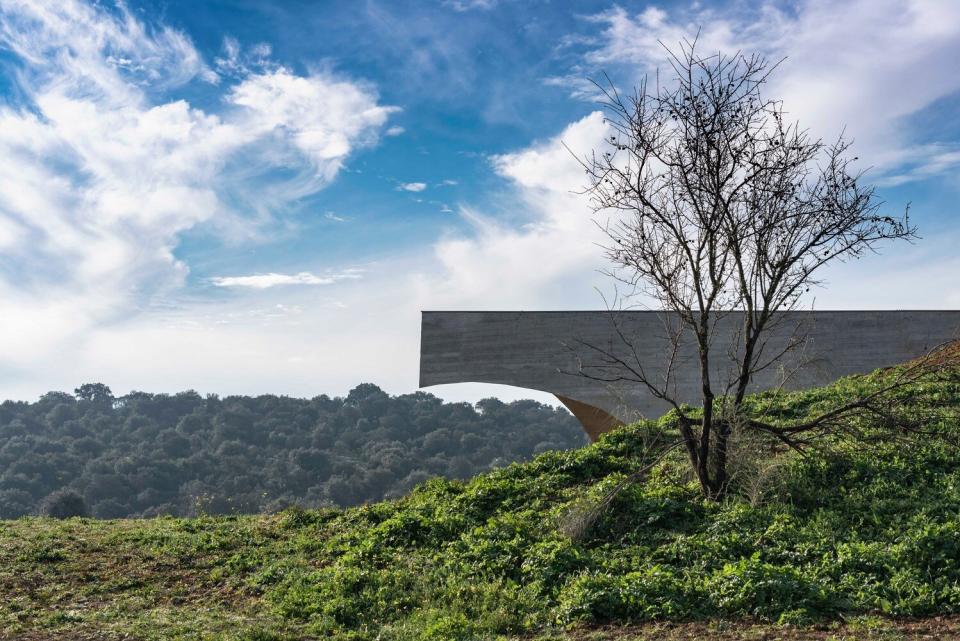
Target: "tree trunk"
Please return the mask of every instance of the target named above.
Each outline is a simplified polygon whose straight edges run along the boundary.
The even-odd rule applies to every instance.
[[[715,459],[714,485],[712,498],[718,501],[722,500],[726,495],[729,481],[727,473],[727,448],[731,431],[731,426],[730,421],[725,419],[717,424],[717,438]]]
[[[710,482],[709,475],[705,467],[701,463],[699,444],[690,422],[687,418],[681,416],[679,422],[679,428],[681,433],[691,466],[695,473],[700,484],[702,492],[706,495],[710,495]]]

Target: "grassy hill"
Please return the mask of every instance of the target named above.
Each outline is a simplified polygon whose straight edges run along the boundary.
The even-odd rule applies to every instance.
[[[23,519],[0,522],[0,637],[38,639],[69,633],[71,638],[380,639],[569,638],[769,638],[773,628],[778,638],[942,638],[960,631],[960,551],[960,453],[941,439],[868,445],[833,442],[819,455],[771,454],[760,441],[741,449],[735,496],[720,505],[702,500],[679,458],[665,459],[644,483],[631,484],[603,510],[595,510],[608,491],[636,469],[653,434],[670,431],[670,419],[626,427],[581,450],[549,453],[463,482],[432,480],[402,499],[345,510],[289,510],[275,515],[114,521]],[[917,383],[901,391],[902,400],[935,431],[960,435],[960,376],[950,381]],[[829,387],[786,396],[758,395],[750,402],[772,415],[801,417],[880,382],[887,372],[845,379]]]

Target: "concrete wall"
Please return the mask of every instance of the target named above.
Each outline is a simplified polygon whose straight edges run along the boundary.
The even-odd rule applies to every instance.
[[[578,365],[603,366],[604,358],[585,344],[596,345],[635,366],[643,366],[648,376],[666,377],[671,332],[677,318],[663,312],[456,312],[426,311],[422,313],[420,386],[465,382],[497,383],[544,391],[602,409],[621,420],[659,416],[669,407],[638,384],[618,382],[604,383],[577,376]],[[787,389],[799,389],[828,383],[839,377],[893,365],[918,357],[940,344],[960,338],[960,311],[821,311],[780,313],[766,350],[775,355],[796,336],[807,336],[803,351],[796,351],[755,377],[753,391],[784,385]],[[698,403],[699,367],[693,343],[684,339],[669,378],[671,392],[683,402]],[[717,321],[713,376],[715,390],[722,390],[724,383],[732,379],[731,358],[723,356],[736,344],[736,333],[742,322],[742,314],[734,311]],[[620,367],[610,367],[603,371],[613,374]]]

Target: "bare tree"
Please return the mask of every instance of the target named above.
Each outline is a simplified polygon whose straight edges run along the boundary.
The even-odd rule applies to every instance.
[[[602,225],[609,241],[604,250],[616,279],[654,298],[669,315],[668,328],[675,345],[666,368],[652,377],[641,362],[628,362],[602,346],[591,346],[601,358],[599,364],[581,366],[580,374],[598,379],[643,384],[651,394],[669,403],[679,415],[680,438],[705,495],[721,498],[728,489],[727,452],[734,424],[766,432],[790,447],[801,449],[819,435],[836,429],[841,419],[853,412],[883,412],[882,394],[859,399],[828,414],[797,425],[783,426],[744,418],[741,411],[752,378],[804,342],[801,334],[784,346],[767,342],[771,331],[787,316],[779,312],[797,310],[825,265],[873,252],[881,242],[916,237],[906,209],[897,217],[882,214],[872,186],[864,185],[849,153],[850,143],[842,137],[828,145],[786,119],[781,102],[763,97],[762,89],[776,66],[758,55],[698,55],[695,42],[686,42],[675,52],[667,51],[674,78],[668,83],[644,81],[629,95],[620,94],[609,81],[599,85],[611,132],[602,149],[582,160],[590,183],[586,189],[595,210],[613,218]],[[689,410],[671,393],[670,381],[682,337],[694,341],[698,358],[702,412]],[[717,335],[717,322],[734,311],[741,314],[733,346],[723,349]],[[731,375],[724,382],[711,379],[718,358],[732,359]],[[906,373],[907,379],[927,371],[920,366]]]

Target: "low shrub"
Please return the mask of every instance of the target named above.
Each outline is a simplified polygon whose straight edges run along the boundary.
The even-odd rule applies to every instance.
[[[86,502],[82,496],[73,490],[63,489],[54,492],[47,496],[43,501],[40,508],[40,514],[47,517],[61,519],[90,516],[90,512]]]
[[[677,619],[688,618],[704,612],[704,596],[697,587],[672,568],[657,565],[620,575],[605,573],[587,573],[574,577],[561,591],[556,609],[557,621],[562,624],[581,623],[634,622],[658,619]]]

